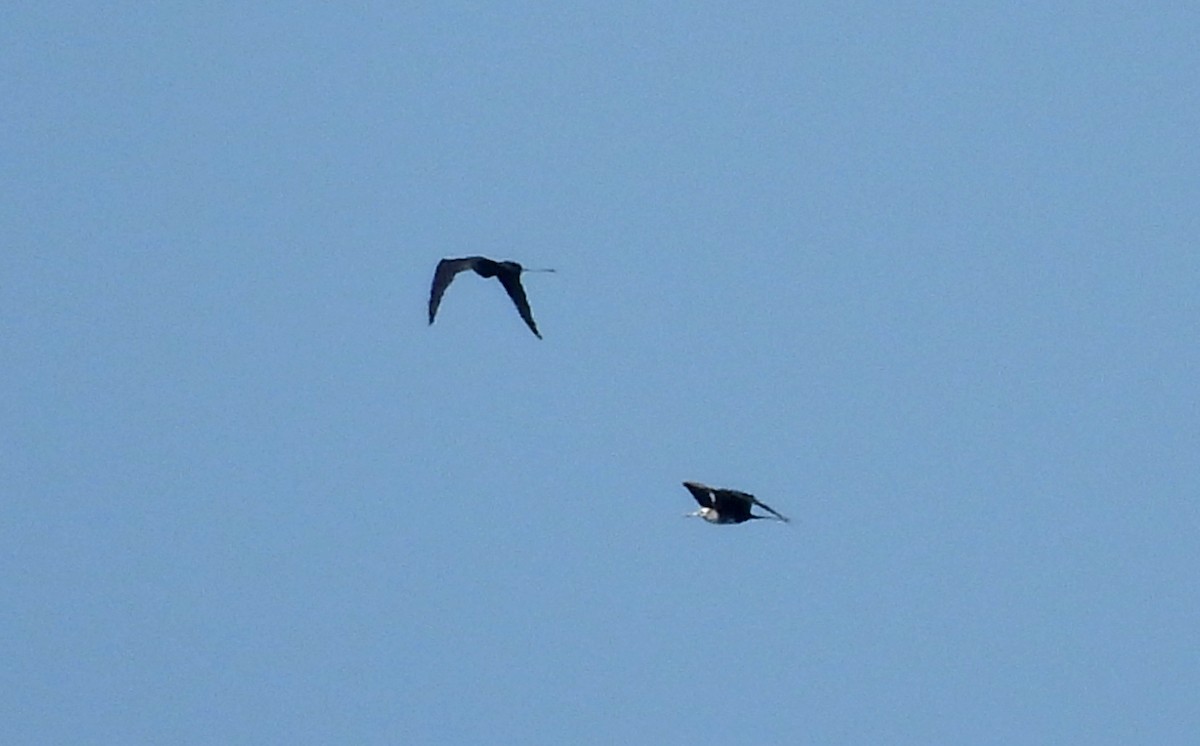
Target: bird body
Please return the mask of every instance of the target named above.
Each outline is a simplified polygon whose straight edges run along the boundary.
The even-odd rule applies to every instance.
[[[772,518],[789,523],[789,519],[760,501],[754,495],[736,490],[710,487],[701,483],[688,481],[683,483],[700,506],[698,510],[687,515],[699,517],[713,524],[736,524],[756,519],[767,519]],[[769,512],[772,516],[754,515],[750,509],[756,505]]]
[[[555,270],[527,270],[515,261],[497,261],[481,256],[442,259],[437,265],[431,287],[429,302],[429,324],[433,324],[442,297],[446,289],[459,273],[468,269],[485,278],[497,278],[515,305],[521,317],[533,333],[541,340],[541,335],[534,320],[526,295],[520,280],[520,275],[526,271],[546,271],[551,272]]]

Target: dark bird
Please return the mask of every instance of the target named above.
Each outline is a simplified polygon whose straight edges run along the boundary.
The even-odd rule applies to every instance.
[[[541,339],[520,279],[521,272],[554,272],[553,269],[527,270],[519,263],[512,261],[499,262],[480,256],[443,259],[438,263],[432,283],[429,302],[429,324],[433,324],[437,310],[444,292],[458,273],[470,269],[480,276],[486,278],[496,277],[514,303],[521,317],[536,336]]]
[[[760,501],[754,495],[731,489],[713,488],[697,482],[682,482],[701,507],[693,513],[689,513],[686,517],[698,516],[713,524],[736,524],[755,519],[768,519],[772,517],[752,514],[751,507],[756,505],[771,513],[775,518],[788,523],[789,519]]]

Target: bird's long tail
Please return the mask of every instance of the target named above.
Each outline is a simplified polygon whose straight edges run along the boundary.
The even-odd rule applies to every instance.
[[[768,509],[773,515],[752,515],[753,518],[760,519],[773,520],[785,523],[790,523],[791,519]]]

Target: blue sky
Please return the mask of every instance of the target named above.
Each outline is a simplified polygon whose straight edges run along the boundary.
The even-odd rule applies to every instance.
[[[1199,468],[1200,160],[1200,14],[1191,3],[889,3],[609,3],[596,8],[446,2],[423,4],[13,4],[1,14],[0,251],[0,547],[0,741],[37,744],[762,743],[1188,743],[1200,728]],[[524,280],[544,341],[529,335],[496,283],[464,275],[449,289],[433,328],[424,323],[429,280],[439,258],[473,253],[558,269]],[[795,520],[719,528],[679,517],[694,508],[683,479],[748,490]]]

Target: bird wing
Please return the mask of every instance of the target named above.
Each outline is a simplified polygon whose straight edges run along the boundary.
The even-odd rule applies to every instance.
[[[542,338],[534,321],[526,295],[520,281],[520,270],[516,271],[503,271],[498,274],[498,278],[515,305],[521,317],[534,334],[540,339]]]
[[[471,268],[480,257],[464,257],[466,258],[443,259],[437,264],[431,287],[429,302],[429,324],[433,323],[439,305],[444,292],[459,272]]]
[[[702,507],[713,507],[714,503],[714,492],[712,488],[697,482],[683,482],[683,486],[689,490],[695,500]]]

